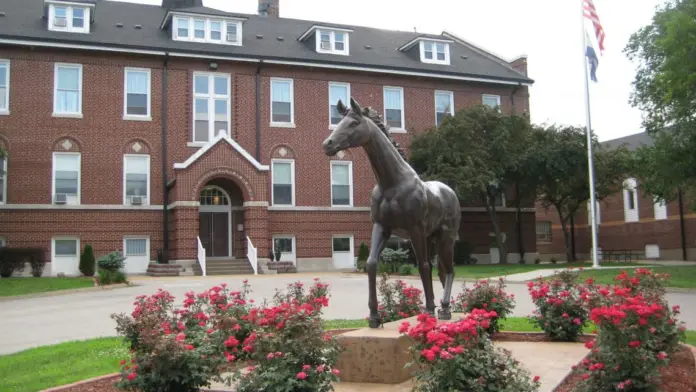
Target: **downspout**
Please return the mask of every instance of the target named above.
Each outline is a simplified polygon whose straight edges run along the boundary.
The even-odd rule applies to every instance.
[[[521,261],[525,260],[524,259],[525,250],[523,241],[522,226],[522,221],[520,193],[520,184],[515,182],[515,188],[516,196],[515,194],[516,220],[516,225],[518,252]],[[517,84],[513,89],[511,93],[510,99],[511,103],[511,111],[514,116],[516,112],[515,93],[521,88],[521,84]]]
[[[687,259],[686,235],[685,228],[684,212],[683,205],[683,201],[682,190],[680,187],[678,190],[678,202],[679,206],[680,226],[681,235],[682,257],[685,262]]]
[[[169,58],[167,53],[163,62],[162,81],[162,108],[161,119],[162,129],[161,133],[162,153],[162,172],[163,206],[163,238],[162,263],[169,264],[169,236],[168,213],[169,198],[168,195],[168,184],[167,180],[168,176],[167,171],[167,121],[168,117],[167,112],[167,96],[168,62]]]
[[[260,115],[260,99],[261,101],[260,92],[260,72],[263,61],[264,60],[260,60],[258,64],[256,69],[255,82],[255,109],[256,121],[255,125],[256,129],[256,152],[255,157],[258,162],[261,162],[261,138]]]

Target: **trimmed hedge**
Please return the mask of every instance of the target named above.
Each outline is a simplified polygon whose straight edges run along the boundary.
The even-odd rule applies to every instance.
[[[41,273],[46,262],[45,255],[45,250],[42,248],[24,248],[2,247],[0,250],[0,277],[6,278],[10,277],[16,272],[22,272],[25,267],[25,263],[30,263],[32,270],[32,274],[35,276],[41,276]]]

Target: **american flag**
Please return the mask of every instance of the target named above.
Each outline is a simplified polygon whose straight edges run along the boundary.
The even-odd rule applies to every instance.
[[[584,0],[584,17],[590,20],[593,24],[597,41],[599,46],[600,53],[603,53],[604,49],[604,45],[605,33],[598,16],[596,9],[592,0]]]

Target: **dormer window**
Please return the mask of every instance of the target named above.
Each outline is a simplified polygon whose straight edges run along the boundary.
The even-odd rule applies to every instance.
[[[317,30],[317,52],[324,53],[347,55],[349,54],[348,47],[348,34],[340,31]]]
[[[241,38],[242,20],[230,20],[214,19],[202,17],[175,16],[173,19],[173,26],[172,31],[173,39],[179,41],[188,41],[242,46]]]
[[[449,44],[444,42],[428,41],[424,40],[420,42],[421,61],[425,63],[447,64],[447,66],[450,62]]]
[[[89,33],[90,7],[78,5],[74,3],[60,2],[56,2],[49,5],[48,25],[48,29],[52,31],[61,31],[77,33]]]

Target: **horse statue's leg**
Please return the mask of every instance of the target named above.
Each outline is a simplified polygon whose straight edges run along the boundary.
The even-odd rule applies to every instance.
[[[419,229],[413,229],[409,232],[413,249],[418,263],[421,280],[423,285],[426,302],[426,312],[434,316],[435,314],[434,294],[432,282],[431,265],[428,255],[428,242],[422,230],[418,228]]]
[[[388,240],[391,234],[390,230],[385,228],[380,223],[374,223],[372,232],[370,253],[367,262],[366,269],[368,273],[369,295],[369,299],[368,304],[370,312],[368,323],[370,328],[377,328],[382,324],[378,311],[376,288],[376,284],[377,262],[381,253],[386,246]]]
[[[441,303],[441,308],[438,313],[439,319],[444,320],[451,320],[450,301],[454,276],[453,259],[453,250],[454,242],[448,239],[443,239],[438,242],[439,274],[443,285],[444,291]]]

